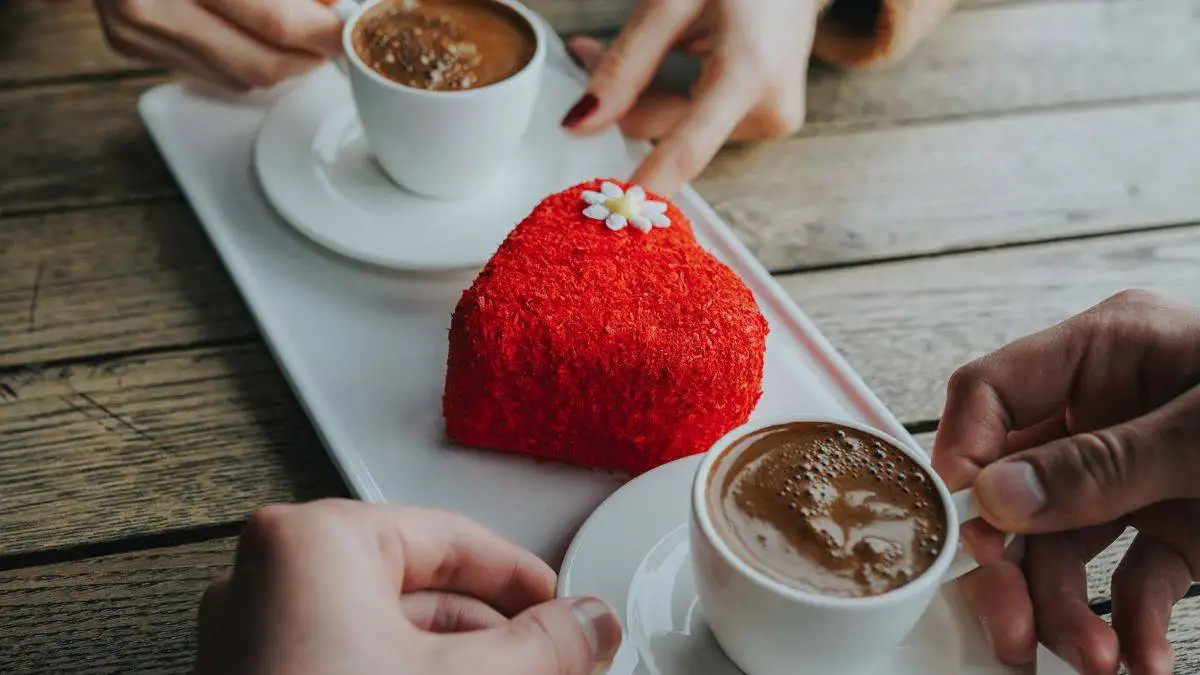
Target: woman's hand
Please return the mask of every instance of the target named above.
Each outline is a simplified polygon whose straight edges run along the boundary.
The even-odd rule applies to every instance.
[[[536,557],[468,520],[443,512],[374,505],[345,500],[329,500],[302,505],[270,506],[254,515],[240,538],[234,571],[212,583],[201,602],[197,675],[276,673],[282,675],[369,674],[430,675],[589,675],[614,656],[622,637],[619,622],[603,602],[590,598],[554,599],[555,573]]]
[[[634,175],[633,180],[660,194],[671,195],[702,171],[726,140],[774,139],[795,133],[804,123],[807,69],[819,10],[828,0],[639,0],[628,23],[610,49],[589,38],[574,38],[569,47],[593,74],[586,93],[562,121],[565,127],[583,133],[597,131],[617,121],[628,136],[659,141],[656,148]],[[689,95],[647,90],[664,57],[673,49],[703,56],[701,74]]]
[[[963,543],[984,567],[961,580],[963,593],[1000,658],[1011,665],[1033,662],[1038,639],[1082,673],[1109,674],[1124,660],[1134,675],[1170,675],[1174,658],[1165,634],[1173,607],[1200,573],[1200,340],[1200,309],[1170,302],[1145,292],[1125,292],[1042,333],[1024,338],[958,370],[949,384],[947,403],[935,442],[934,466],[953,490],[973,486],[987,526],[963,528]],[[1112,580],[1112,628],[1088,608],[1085,563],[1108,546],[1129,525],[1139,532]],[[1023,560],[1003,555],[1001,531],[1027,534]]]
[[[289,77],[302,73],[341,53],[340,37],[341,20],[333,10],[314,0],[94,0],[107,41],[119,53],[235,90],[271,86]]]

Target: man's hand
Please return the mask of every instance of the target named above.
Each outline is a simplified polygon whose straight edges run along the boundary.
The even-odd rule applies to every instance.
[[[1018,341],[958,370],[950,381],[946,406],[934,445],[934,467],[954,490],[973,485],[986,524],[964,528],[963,543],[984,567],[961,581],[963,592],[1002,661],[1013,664],[1032,662],[1038,639],[1082,673],[1109,674],[1124,660],[1134,675],[1170,675],[1173,655],[1165,635],[1172,608],[1200,573],[1200,310],[1141,292],[1125,292],[1055,327]],[[1089,611],[1084,564],[1108,546],[1129,525],[1139,533],[1112,580],[1113,628]],[[1001,556],[1002,531],[1028,534],[1023,561]]]

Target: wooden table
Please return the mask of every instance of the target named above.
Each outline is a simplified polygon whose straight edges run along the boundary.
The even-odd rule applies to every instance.
[[[134,113],[137,95],[166,76],[112,56],[105,47],[87,1],[0,3],[0,548],[0,672],[101,671],[186,671],[192,658],[195,605],[206,582],[229,565],[240,520],[262,503],[346,494],[343,486],[271,359],[242,303]],[[907,426],[927,444],[937,424],[945,381],[956,365],[1127,288],[1143,287],[1200,303],[1200,51],[1196,37],[1200,0],[968,0],[914,56],[891,70],[848,74],[816,68],[810,90],[809,125],[793,140],[725,152],[696,184]],[[531,1],[565,31],[619,21],[624,4],[602,0]],[[1200,599],[1181,602],[1171,629],[1180,672],[1200,673]],[[1103,598],[1119,546],[1092,565],[1093,596]]]

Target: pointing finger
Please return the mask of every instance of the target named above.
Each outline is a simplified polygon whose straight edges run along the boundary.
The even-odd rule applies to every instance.
[[[693,178],[707,165],[755,101],[758,85],[757,74],[744,64],[733,61],[724,66],[716,65],[702,76],[702,80],[697,90],[696,103],[689,111],[687,118],[668,136],[659,143],[634,174],[633,181],[658,194],[672,195]]]

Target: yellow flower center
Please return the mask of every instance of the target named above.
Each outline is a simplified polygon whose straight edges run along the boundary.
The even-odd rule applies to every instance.
[[[604,204],[610,213],[619,214],[627,218],[631,218],[637,215],[637,202],[628,195],[624,195],[620,198],[608,199]]]

